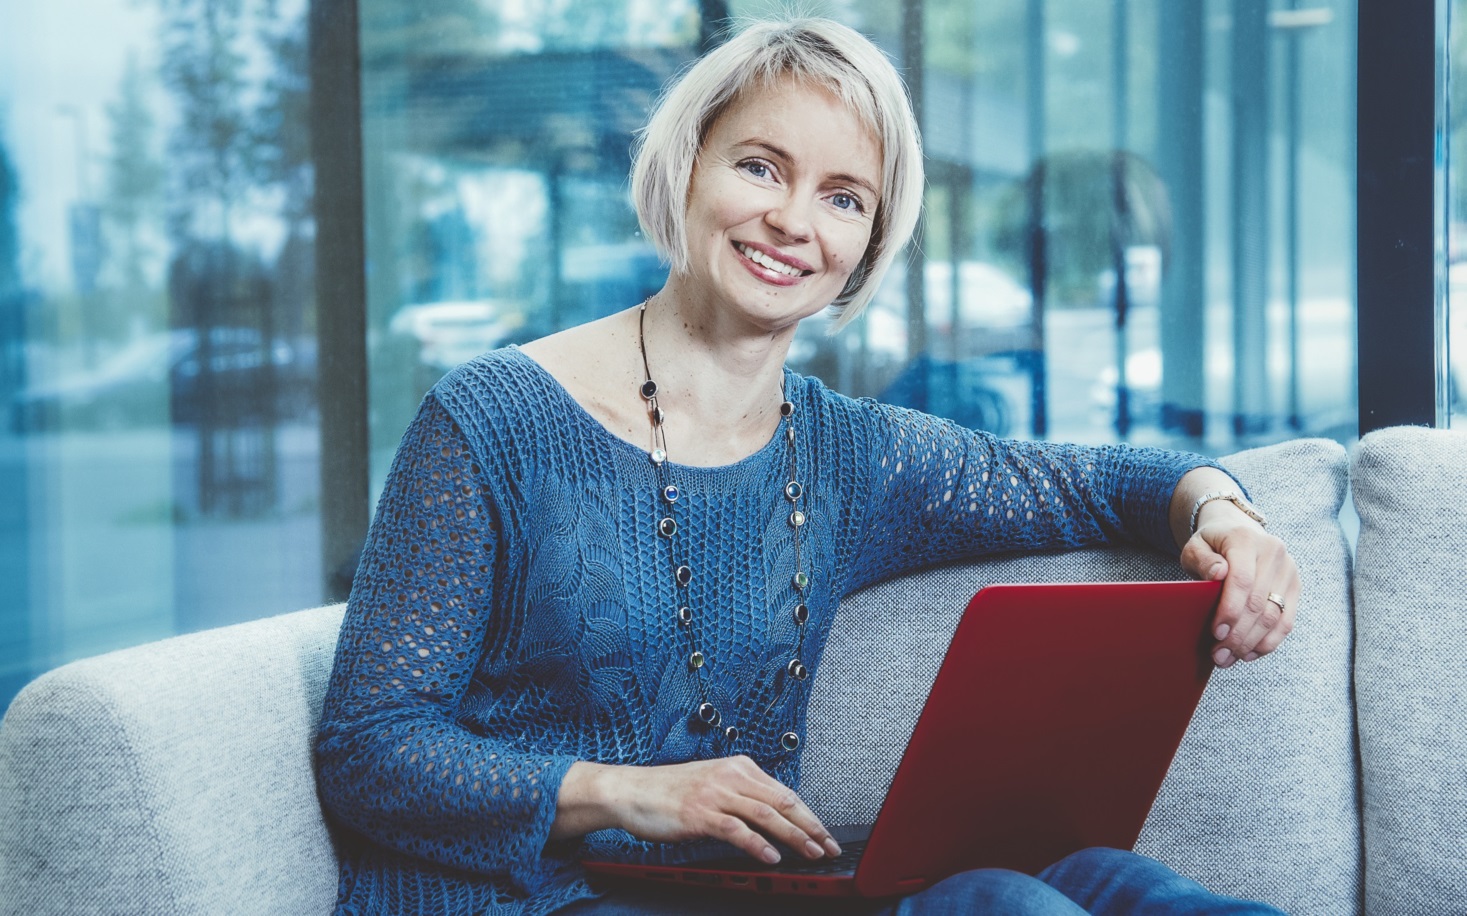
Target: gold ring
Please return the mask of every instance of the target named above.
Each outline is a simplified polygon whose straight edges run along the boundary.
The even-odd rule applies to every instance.
[[[1271,592],[1266,595],[1266,600],[1277,605],[1281,613],[1285,612],[1286,608],[1283,596],[1282,596],[1275,592]]]

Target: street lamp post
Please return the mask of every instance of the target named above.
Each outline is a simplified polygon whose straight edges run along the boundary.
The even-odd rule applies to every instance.
[[[89,154],[85,111],[73,104],[56,105],[56,114],[73,121],[76,171],[76,196],[67,213],[72,273],[80,317],[83,359],[89,368],[96,364],[98,327],[96,286],[101,264],[101,236],[100,211],[90,198],[87,168]]]

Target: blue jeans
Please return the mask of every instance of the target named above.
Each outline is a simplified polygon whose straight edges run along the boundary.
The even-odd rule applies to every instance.
[[[1001,869],[980,869],[957,874],[917,894],[896,901],[779,897],[654,885],[619,888],[596,900],[582,900],[558,912],[571,916],[668,916],[687,913],[702,916],[743,916],[750,913],[778,916],[951,916],[986,913],[1020,916],[1075,916],[1079,914],[1114,914],[1120,916],[1168,916],[1236,914],[1240,916],[1283,916],[1280,910],[1265,904],[1217,895],[1155,860],[1122,850],[1096,848],[1080,851],[1046,868],[1036,877]]]

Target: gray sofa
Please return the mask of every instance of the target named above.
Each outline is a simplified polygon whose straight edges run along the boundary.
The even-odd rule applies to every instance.
[[[1467,900],[1467,433],[1400,428],[1367,435],[1349,458],[1335,442],[1305,439],[1225,458],[1296,553],[1306,584],[1295,633],[1275,656],[1216,673],[1147,823],[1138,847],[1221,891],[1267,900],[1294,914],[1463,914]],[[342,611],[332,606],[189,635],[70,664],[38,678],[16,698],[0,727],[0,914],[305,914],[330,912],[337,882],[333,854],[314,791],[309,750]],[[843,604],[828,651],[871,663],[831,666],[813,695],[803,792],[829,823],[867,820],[877,809],[963,600],[978,585],[994,581],[1176,578],[1174,563],[1132,551],[1085,551],[943,569],[863,592]],[[1338,522],[1349,482],[1361,527],[1354,558]],[[924,595],[925,613],[908,614],[913,594]]]

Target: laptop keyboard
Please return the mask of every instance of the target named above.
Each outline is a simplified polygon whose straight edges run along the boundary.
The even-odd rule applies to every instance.
[[[853,871],[866,846],[866,841],[860,840],[842,844],[842,853],[834,858],[823,858],[816,860],[810,860],[796,854],[786,854],[780,863],[772,869],[783,873],[794,873],[812,875],[836,874]]]

